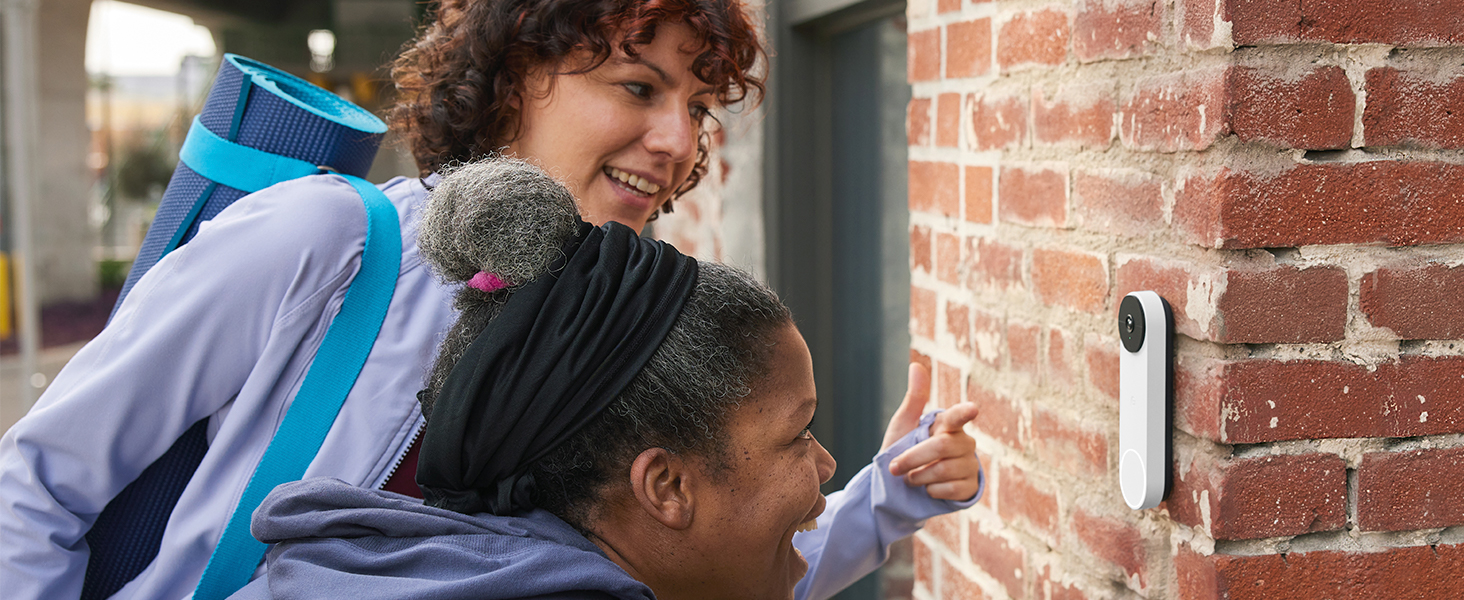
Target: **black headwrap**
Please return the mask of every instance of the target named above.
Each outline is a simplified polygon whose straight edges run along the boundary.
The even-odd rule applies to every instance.
[[[428,505],[470,514],[481,512],[505,515],[528,509],[534,482],[528,469],[586,425],[618,395],[648,361],[671,328],[696,283],[696,262],[663,242],[642,239],[632,229],[613,222],[599,228],[583,223],[550,272],[514,292],[503,308],[470,345],[449,374],[437,396],[424,433],[417,475]]]

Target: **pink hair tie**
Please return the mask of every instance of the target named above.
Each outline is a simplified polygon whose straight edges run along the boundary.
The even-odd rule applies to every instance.
[[[467,283],[468,286],[486,293],[490,293],[508,287],[508,284],[494,274],[480,271],[471,278]]]

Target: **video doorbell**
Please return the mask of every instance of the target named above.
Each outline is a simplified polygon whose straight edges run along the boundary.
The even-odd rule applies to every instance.
[[[1118,330],[1122,345],[1120,356],[1120,481],[1123,498],[1129,507],[1138,510],[1156,507],[1171,488],[1171,452],[1173,365],[1173,318],[1169,304],[1154,291],[1138,291],[1126,295],[1121,302],[1118,314]]]

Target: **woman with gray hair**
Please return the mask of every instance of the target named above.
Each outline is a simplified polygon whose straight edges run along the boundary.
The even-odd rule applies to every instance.
[[[810,355],[785,306],[765,286],[732,267],[696,261],[615,222],[597,228],[581,221],[571,194],[537,169],[518,160],[497,160],[461,166],[433,190],[420,236],[423,255],[442,279],[463,284],[456,298],[461,315],[442,346],[426,390],[419,395],[427,421],[417,479],[427,497],[425,506],[391,492],[366,490],[334,480],[307,480],[278,487],[255,514],[253,532],[272,545],[266,573],[234,598],[295,598],[322,589],[353,598],[791,598],[809,563],[792,545],[796,533],[815,528],[826,503],[818,487],[832,476],[836,464],[809,431],[817,403]],[[975,411],[965,407],[942,414],[944,429],[958,429]],[[895,446],[910,447],[925,433],[920,427]]]

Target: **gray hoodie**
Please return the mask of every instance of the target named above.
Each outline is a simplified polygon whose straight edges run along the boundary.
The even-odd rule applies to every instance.
[[[534,598],[593,599],[654,599],[651,589],[632,578],[575,529],[546,511],[536,510],[521,516],[466,515],[422,505],[419,501],[388,492],[358,488],[338,480],[318,478],[284,484],[273,490],[254,514],[251,531],[256,538],[275,545],[268,554],[268,573],[230,597],[235,600],[317,598],[327,597],[360,600],[412,598],[424,600],[468,598],[486,600]]]

